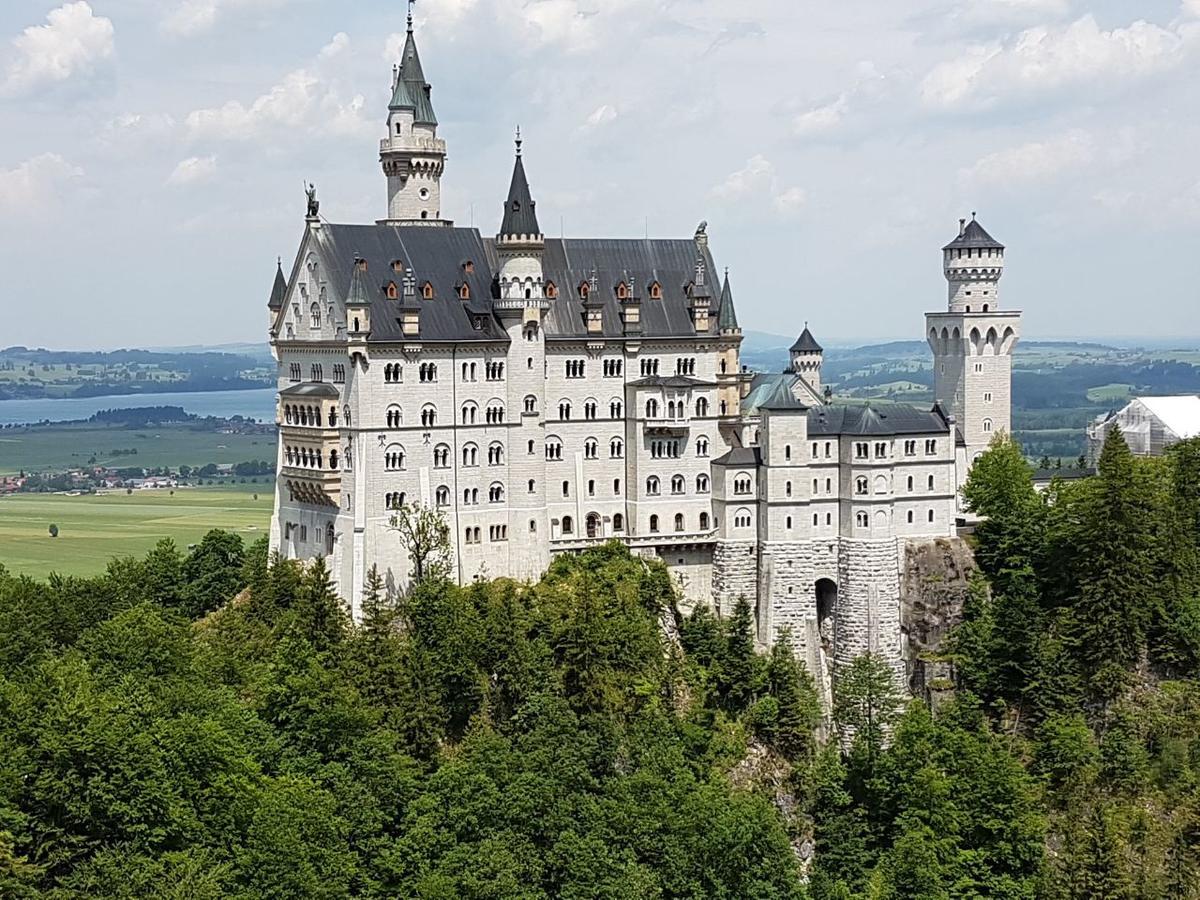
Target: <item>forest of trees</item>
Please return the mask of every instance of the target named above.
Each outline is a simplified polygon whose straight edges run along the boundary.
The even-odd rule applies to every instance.
[[[943,650],[956,676],[954,698],[934,706],[901,698],[892,669],[866,655],[838,675],[833,709],[823,714],[811,681],[784,641],[756,654],[752,611],[744,601],[725,619],[703,610],[681,617],[667,569],[613,545],[556,560],[540,582],[484,581],[460,588],[446,582],[434,548],[419,585],[397,597],[373,571],[356,625],[330,589],[326,568],[269,559],[265,545],[217,531],[184,555],[166,540],[143,560],[115,560],[102,578],[35,581],[0,572],[0,896],[65,898],[697,898],[1140,900],[1196,897],[1200,823],[1200,442],[1182,444],[1163,460],[1135,460],[1116,434],[1105,448],[1097,476],[1036,494],[1019,448],[1002,438],[976,466],[965,499],[988,518],[975,535],[980,572],[961,626]]]

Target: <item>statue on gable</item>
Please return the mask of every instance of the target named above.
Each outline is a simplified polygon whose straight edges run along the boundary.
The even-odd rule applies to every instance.
[[[317,192],[314,184],[309,183],[305,189],[307,200],[307,218],[318,218],[320,205],[319,201],[317,198]]]

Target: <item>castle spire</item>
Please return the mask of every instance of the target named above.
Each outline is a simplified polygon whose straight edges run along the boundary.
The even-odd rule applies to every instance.
[[[718,319],[718,327],[720,331],[737,331],[739,327],[733,300],[728,268],[726,268],[723,286],[719,302]]]
[[[504,236],[517,236],[521,235],[536,236],[541,234],[536,215],[536,205],[532,198],[523,163],[522,148],[519,126],[515,138],[516,152],[513,172],[499,235]]]

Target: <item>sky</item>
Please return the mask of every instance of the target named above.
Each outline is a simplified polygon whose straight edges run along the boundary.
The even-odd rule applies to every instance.
[[[689,237],[705,219],[716,263],[729,268],[743,328],[797,334],[806,322],[824,343],[921,338],[924,312],[946,305],[940,250],[971,211],[1008,249],[1000,302],[1024,310],[1027,338],[1166,338],[1195,343],[1200,327],[1200,0],[904,0],[419,0],[414,8],[418,45],[449,154],[443,185],[443,215],[493,235],[511,173],[514,127],[522,126],[525,161],[544,231],[582,237]],[[305,179],[317,184],[325,218],[366,223],[386,215],[386,191],[377,153],[405,23],[404,2],[303,0],[6,0],[0,9],[0,344],[82,349],[266,340],[268,298],[278,255],[289,268],[303,230]]]

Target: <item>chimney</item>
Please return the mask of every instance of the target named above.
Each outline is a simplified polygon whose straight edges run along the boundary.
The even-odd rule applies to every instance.
[[[959,235],[960,237],[965,233],[966,219],[964,218],[960,218],[960,228]]]

